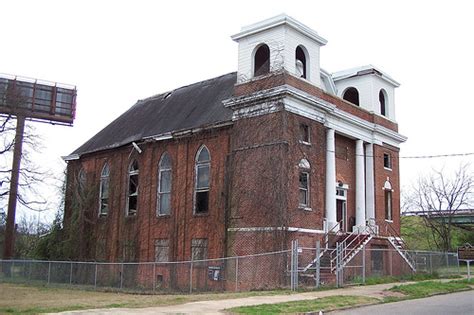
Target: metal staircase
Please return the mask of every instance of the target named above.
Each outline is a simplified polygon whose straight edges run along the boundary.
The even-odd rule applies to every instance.
[[[382,224],[382,229],[384,229],[388,240],[392,246],[396,249],[399,254],[406,262],[413,272],[416,272],[416,263],[414,258],[409,252],[404,241],[398,233],[391,225],[384,222]]]
[[[342,268],[346,266],[364,247],[373,237],[373,235],[368,233],[361,234],[357,232],[352,232],[351,234],[347,235],[347,237],[339,243],[339,247],[332,250],[330,254],[331,259],[330,264],[331,268],[331,272],[336,272],[337,268]]]

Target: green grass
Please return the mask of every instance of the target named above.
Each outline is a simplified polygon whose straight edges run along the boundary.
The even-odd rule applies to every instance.
[[[407,275],[399,276],[376,276],[366,277],[364,285],[372,285],[390,283],[408,281],[421,281],[437,279],[452,279],[459,278],[462,276],[456,275],[441,275],[436,272],[430,273],[419,273]],[[358,277],[354,279],[354,283],[362,283],[362,277]]]
[[[281,314],[298,313],[326,311],[361,305],[373,304],[380,301],[378,299],[364,296],[333,296],[316,299],[273,304],[265,304],[253,306],[235,307],[237,308],[226,309],[227,312],[242,314]]]
[[[443,294],[466,290],[470,290],[471,288],[466,281],[462,280],[461,281],[457,280],[457,281],[444,282],[436,281],[428,281],[420,282],[413,284],[393,286],[389,291],[398,292],[403,294],[407,297],[402,299],[413,299],[426,297],[439,294]]]

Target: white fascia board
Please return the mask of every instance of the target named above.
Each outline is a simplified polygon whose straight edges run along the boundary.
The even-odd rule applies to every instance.
[[[279,15],[254,24],[248,26],[242,27],[241,32],[231,36],[232,40],[237,41],[242,38],[276,27],[282,25],[287,25],[293,28],[299,32],[305,35],[311,39],[317,42],[322,46],[326,44],[328,41],[319,35],[315,31],[298,21],[285,14]]]
[[[293,227],[242,227],[240,228],[228,228],[227,231],[230,232],[265,232],[282,231],[297,232],[311,234],[325,234],[325,231],[316,229],[312,229]]]
[[[378,68],[372,65],[366,65],[364,66],[358,67],[340,71],[332,74],[332,78],[335,82],[338,81],[357,76],[367,75],[377,75],[375,74],[371,73],[363,74],[359,74],[359,72],[364,71],[372,70],[372,69],[381,74],[376,76],[379,77],[395,87],[399,87],[400,85],[401,84],[386,73]]]
[[[80,159],[80,155],[78,154],[73,154],[66,156],[62,156],[61,158],[66,162],[74,160],[76,160]]]

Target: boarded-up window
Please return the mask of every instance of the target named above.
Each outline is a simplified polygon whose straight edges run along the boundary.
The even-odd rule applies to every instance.
[[[169,239],[156,239],[155,242],[155,262],[168,262],[169,260]]]
[[[347,146],[341,145],[336,145],[335,152],[336,150],[335,154],[336,158],[346,160],[348,160],[348,150]]]
[[[122,245],[123,259],[124,262],[135,262],[137,257],[136,252],[137,252],[136,247],[136,242],[132,240],[125,240]]]
[[[208,258],[208,241],[207,239],[203,239],[197,238],[199,239],[192,239],[192,260],[204,260]]]

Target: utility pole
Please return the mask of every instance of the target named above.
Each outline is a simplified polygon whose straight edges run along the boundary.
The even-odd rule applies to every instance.
[[[18,187],[22,154],[23,137],[24,133],[25,120],[25,116],[17,116],[17,123],[15,136],[13,157],[8,205],[8,210],[6,224],[5,239],[3,255],[3,259],[10,259],[14,256],[15,227],[15,222],[16,210],[18,191]]]

